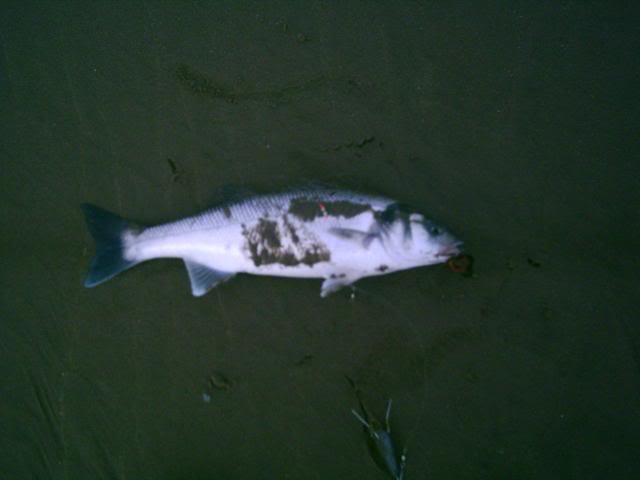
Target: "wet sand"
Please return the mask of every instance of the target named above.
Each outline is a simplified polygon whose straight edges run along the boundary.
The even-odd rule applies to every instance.
[[[0,316],[3,427],[0,431],[0,475],[4,478],[292,478],[387,478],[369,457],[362,429],[350,412],[358,403],[344,375],[358,381],[373,412],[382,417],[386,400],[393,397],[392,432],[398,444],[408,446],[407,478],[632,478],[639,474],[640,336],[637,301],[638,175],[637,21],[631,11],[578,3],[500,7],[472,2],[444,5],[309,2],[305,7],[283,2],[177,4],[150,2],[136,6],[78,3],[0,8],[0,129],[2,250]],[[186,271],[178,259],[146,263],[92,290],[81,286],[94,250],[78,205],[88,201],[143,223],[166,221],[199,211],[220,199],[228,184],[264,192],[315,180],[384,195],[418,206],[463,238],[476,263],[469,279],[438,266],[362,280],[354,300],[344,291],[321,300],[319,281],[241,276],[200,298],[191,297]]]

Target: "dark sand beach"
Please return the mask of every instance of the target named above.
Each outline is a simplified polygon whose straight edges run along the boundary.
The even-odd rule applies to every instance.
[[[638,58],[637,11],[593,2],[510,3],[446,2],[143,2],[5,2],[0,9],[0,249],[0,477],[8,479],[388,479],[370,458],[363,429],[350,412],[358,403],[345,375],[357,381],[371,410],[382,418],[387,399],[392,397],[391,428],[398,447],[407,446],[406,479],[464,479],[637,478],[640,473],[640,333],[638,299]],[[181,260],[147,262],[92,290],[82,286],[94,249],[79,206],[87,201],[142,223],[158,223],[190,215],[221,201],[228,185],[265,193],[309,182],[321,182],[388,196],[416,206],[457,233],[474,259],[473,275],[465,277],[439,265],[361,280],[353,300],[348,290],[320,299],[320,281],[240,275],[201,298],[193,298]]]

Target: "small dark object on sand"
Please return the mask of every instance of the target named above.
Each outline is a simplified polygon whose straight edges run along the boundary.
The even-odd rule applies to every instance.
[[[541,263],[531,258],[527,258],[527,261],[529,265],[535,268],[537,268],[541,267]]]
[[[210,384],[213,388],[221,390],[226,390],[230,389],[233,383],[230,379],[228,379],[225,375],[218,371],[214,371],[209,378]]]
[[[310,354],[306,354],[301,358],[297,361],[296,361],[294,365],[297,366],[303,366],[309,364],[313,360],[314,356]]]

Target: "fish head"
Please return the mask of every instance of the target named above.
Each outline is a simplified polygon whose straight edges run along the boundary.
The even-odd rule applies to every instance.
[[[416,217],[416,220],[412,224],[415,237],[413,248],[415,252],[422,260],[426,262],[425,265],[443,263],[461,253],[463,242],[456,237],[444,227],[431,220]]]
[[[392,256],[407,266],[422,266],[443,263],[461,253],[462,242],[458,239],[444,227],[412,208],[401,204],[395,204],[391,213],[387,212],[386,216],[383,220],[386,224],[387,249]]]

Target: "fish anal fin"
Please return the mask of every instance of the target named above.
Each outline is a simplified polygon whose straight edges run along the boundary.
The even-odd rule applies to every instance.
[[[204,295],[210,290],[219,284],[228,280],[234,276],[235,272],[223,272],[190,260],[183,260],[189,276],[193,296],[199,297]]]
[[[324,280],[321,287],[321,297],[325,297],[332,293],[334,293],[344,287],[350,286],[354,282],[359,278],[350,277],[344,274],[333,274]]]

